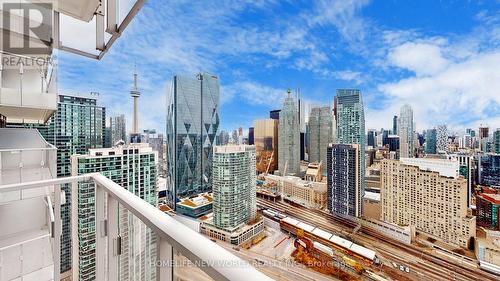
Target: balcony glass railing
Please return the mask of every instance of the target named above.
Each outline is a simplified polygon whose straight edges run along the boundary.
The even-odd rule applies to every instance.
[[[95,192],[95,205],[85,219],[94,218],[94,226],[78,231],[78,212],[74,213],[72,220],[73,230],[73,255],[73,276],[74,280],[122,280],[126,279],[135,280],[272,280],[246,262],[235,256],[212,241],[184,225],[100,174],[88,174],[82,176],[45,180],[0,186],[0,194],[16,191],[17,192],[44,187],[51,187],[51,200],[41,197],[53,209],[53,213],[46,212],[48,226],[53,229],[48,237],[36,239],[51,239],[51,252],[43,258],[51,258],[50,267],[55,280],[59,280],[59,253],[61,229],[60,209],[61,205],[61,185],[71,184],[73,191],[78,190],[80,185],[92,186]],[[0,257],[2,261],[0,268],[0,280],[12,280],[14,275],[10,273],[9,278],[4,274],[7,268],[16,268],[24,266],[18,256],[6,256],[3,250],[8,240],[0,235]],[[0,215],[0,225],[8,227],[8,224],[17,224],[16,220],[7,220]],[[43,264],[37,264],[32,272],[41,272]],[[9,208],[8,204],[0,205],[0,212]],[[27,245],[27,241],[22,240],[19,245]],[[42,249],[30,248],[30,252]],[[78,201],[73,209],[80,207]],[[24,274],[21,270],[17,274]]]

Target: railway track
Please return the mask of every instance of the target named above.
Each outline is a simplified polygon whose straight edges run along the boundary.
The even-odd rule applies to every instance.
[[[437,276],[444,280],[497,280],[497,276],[491,274],[480,270],[476,268],[472,270],[435,256],[413,246],[403,244],[369,229],[364,228],[354,236],[355,240],[364,244],[368,244],[380,252],[393,253],[383,247],[395,248],[399,251],[395,255],[405,257],[409,260],[406,263],[430,275],[425,277]],[[352,239],[349,235],[352,230],[357,224],[347,219],[322,212],[318,210],[305,209],[278,202],[271,202],[259,198],[257,202],[268,208],[274,209],[291,216],[293,216],[331,232],[339,234],[342,236]],[[429,264],[434,264],[443,268],[441,269],[437,268]],[[413,261],[416,257],[419,261]]]

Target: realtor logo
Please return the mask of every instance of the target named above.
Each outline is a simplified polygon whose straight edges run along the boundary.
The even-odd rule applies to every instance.
[[[52,3],[48,2],[42,3],[18,3],[7,2],[2,4],[2,22],[4,32],[2,46],[2,51],[8,53],[28,55],[34,55],[49,54],[50,48],[52,37],[52,24],[53,8]]]

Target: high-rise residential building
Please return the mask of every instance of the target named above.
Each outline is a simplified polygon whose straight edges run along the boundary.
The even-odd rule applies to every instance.
[[[369,129],[367,135],[367,146],[376,147],[376,130],[372,129]]]
[[[248,144],[250,145],[254,145],[254,127],[250,127],[248,133]]]
[[[413,111],[411,107],[407,104],[406,104],[401,107],[400,114],[398,120],[398,125],[397,130],[398,128],[399,143],[400,157],[403,158],[414,157],[414,139],[413,116]]]
[[[237,245],[249,240],[262,233],[264,229],[263,221],[257,217],[256,194],[256,155],[255,146],[241,145],[214,146],[213,166],[213,216],[203,221],[200,227],[201,232],[206,235]]]
[[[287,95],[284,100],[282,109],[280,113],[278,137],[278,162],[279,170],[281,175],[292,175],[300,173],[300,129],[298,107],[295,99],[292,95],[290,90],[288,90]]]
[[[166,160],[167,166],[167,200],[169,205],[174,208],[177,201],[182,198],[212,190],[212,162],[213,148],[220,124],[219,113],[219,80],[217,76],[206,73],[200,73],[194,77],[174,76],[171,90],[167,98]]]
[[[140,137],[142,143],[148,143],[154,151],[156,151],[158,155],[157,160],[158,158],[157,165],[158,163],[157,169],[158,175],[164,176],[165,174],[165,160],[163,156],[164,152],[164,146],[163,148],[164,140],[164,135],[162,134],[156,133],[158,132],[154,129],[147,129],[142,132],[141,137],[141,139]]]
[[[326,165],[327,155],[327,149],[329,144],[333,142],[333,134],[332,127],[333,123],[331,111],[330,107],[326,106],[327,107],[313,107],[310,114],[309,121],[309,162],[321,162],[323,166]]]
[[[381,202],[382,208],[381,219],[388,222],[403,225],[415,226],[417,230],[428,234],[435,238],[467,248],[476,232],[475,228],[476,220],[469,212],[467,198],[467,181],[463,178],[458,176],[458,162],[454,161],[436,159],[404,158],[400,161],[390,160],[381,160]]]
[[[269,118],[277,120],[279,120],[281,109],[277,109],[279,110],[271,110],[269,116]]]
[[[117,142],[121,140],[125,142],[127,141],[126,127],[126,123],[125,116],[122,114],[109,118],[109,125],[111,132],[111,145],[115,145]]]
[[[334,112],[336,112],[337,127],[336,136],[337,140],[336,142],[340,144],[359,144],[359,151],[358,155],[359,159],[357,162],[360,166],[357,170],[359,174],[357,178],[364,179],[365,171],[365,125],[364,110],[361,92],[356,89],[338,89],[337,92],[336,103]],[[365,182],[364,180],[360,180],[358,193],[355,199],[360,201],[357,202],[359,214],[360,216],[362,213],[362,205],[364,193]]]
[[[254,140],[256,151],[256,157],[257,171],[260,173],[272,173],[278,169],[278,120],[274,119],[260,119],[254,121]]]
[[[235,146],[229,145],[227,146],[216,146],[214,149],[213,194],[214,200],[213,204],[214,222],[215,226],[225,229],[230,229],[255,218],[256,214],[256,183],[255,160],[256,155],[254,146]]]
[[[156,206],[157,202],[156,193],[156,183],[157,173],[156,168],[157,154],[147,143],[136,143],[128,145],[122,145],[111,148],[90,149],[88,155],[72,155],[72,176],[99,172],[121,186],[150,204]],[[73,280],[85,281],[96,280],[95,231],[96,227],[95,212],[95,187],[93,183],[81,182],[72,186],[72,219],[74,231],[72,239],[73,249],[73,268],[78,269],[73,271]],[[143,266],[156,262],[156,239],[153,231],[149,229],[123,207],[119,207],[119,231],[121,247],[119,280],[156,280],[156,268],[149,266]]]
[[[100,148],[104,147],[104,141],[106,122],[106,112],[104,107],[98,105],[98,95],[93,93],[89,95],[76,95],[60,94],[58,97],[57,110],[50,120],[48,141],[57,147],[57,177],[71,176],[71,155],[76,154],[86,154],[90,148]],[[65,272],[71,268],[71,192],[69,185],[62,186],[66,196],[65,204],[61,206],[62,233],[61,240],[61,272]]]
[[[497,128],[493,135],[494,148],[494,152],[498,154],[500,154],[500,128]]]
[[[478,155],[478,165],[479,183],[483,185],[489,186],[500,187],[500,154],[493,154],[489,153],[482,155]]]
[[[398,116],[396,115],[394,115],[393,119],[393,123],[392,134],[395,135],[399,133],[398,130]]]
[[[361,158],[359,157],[360,149],[360,144],[329,144],[327,151],[327,209],[331,212],[339,215],[359,217],[362,215],[362,199],[363,195],[361,183],[365,180],[361,180],[359,170],[366,165],[359,162]]]
[[[448,147],[448,137],[447,126],[445,125],[438,125],[436,129],[436,153],[444,153],[447,151]]]
[[[426,131],[425,146],[425,152],[428,154],[436,154],[437,152],[437,133],[436,129],[429,129]]]

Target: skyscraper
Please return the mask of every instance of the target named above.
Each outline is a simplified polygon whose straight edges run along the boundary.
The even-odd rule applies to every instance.
[[[230,145],[226,146],[216,146],[214,149],[213,163],[214,167],[213,176],[213,194],[214,200],[213,204],[214,222],[215,226],[224,229],[231,229],[256,217],[256,176],[255,167],[256,155],[254,146],[241,145],[237,146]]]
[[[254,145],[254,127],[250,127],[248,133],[248,144],[250,145]]]
[[[428,154],[436,154],[437,152],[437,134],[436,129],[429,129],[426,131],[425,148],[425,152]]]
[[[254,140],[256,151],[257,171],[260,173],[272,173],[278,169],[278,120],[274,119],[260,119],[254,121]]]
[[[367,135],[367,145],[372,147],[376,147],[376,143],[375,139],[376,135],[376,131],[372,129],[369,129]]]
[[[279,120],[278,155],[278,162],[279,170],[282,175],[297,174],[300,172],[300,129],[298,109],[295,98],[291,95],[291,91],[289,89],[284,100],[283,107],[280,113]]]
[[[315,107],[311,109],[311,113],[309,119],[309,162],[321,162],[324,168],[326,164],[327,156],[327,150],[328,146],[333,140],[333,134],[332,127],[333,123],[331,109],[327,106],[325,107]],[[326,174],[326,169],[323,169],[325,172]]]
[[[447,126],[445,125],[439,125],[437,126],[436,137],[436,153],[444,153],[447,151],[448,147],[448,137]]]
[[[235,245],[240,245],[245,242],[251,240],[262,233],[264,229],[264,221],[257,216],[256,195],[256,155],[254,146],[240,145],[214,146],[213,167],[213,217],[210,213],[200,224],[200,232],[210,237],[228,242]]]
[[[72,174],[76,175],[99,172],[147,202],[152,205],[156,205],[156,168],[157,154],[147,143],[136,143],[128,145],[99,149],[90,149],[88,155],[72,155]],[[72,241],[74,252],[73,268],[78,270],[73,270],[73,280],[85,281],[90,280],[95,280],[96,276],[95,237],[95,187],[93,183],[81,182],[73,186],[72,209],[73,222],[72,226],[75,230]],[[120,280],[156,280],[156,268],[149,266],[142,266],[156,262],[156,247],[154,233],[124,208],[119,206],[119,225],[121,241],[120,270],[119,269]]]
[[[358,167],[357,170],[359,182],[359,188],[356,190],[357,194],[353,195],[349,198],[345,197],[340,199],[345,201],[350,200],[356,200],[356,202],[352,202],[349,204],[357,206],[357,213],[355,215],[362,215],[363,205],[362,207],[365,187],[364,177],[365,173],[365,126],[364,111],[361,93],[358,89],[338,89],[335,108],[337,124],[337,143],[342,144],[359,144],[358,160],[357,163]]]
[[[362,213],[362,198],[360,174],[359,169],[364,166],[364,163],[359,163],[360,159],[359,155],[360,151],[360,144],[330,144],[327,149],[327,209],[331,212],[335,214],[359,217]]]
[[[393,120],[393,126],[392,133],[393,135],[398,134],[398,116],[396,115],[394,115]]]
[[[174,76],[171,89],[167,99],[166,159],[167,163],[167,201],[173,209],[178,199],[184,197],[212,190],[212,162],[213,148],[220,124],[219,115],[219,81],[217,76],[206,73],[199,73],[196,77]]]
[[[109,119],[110,124],[111,138],[111,145],[115,145],[118,141],[122,140],[122,141],[126,142],[126,123],[124,114],[120,114]]]
[[[58,98],[57,110],[52,117],[50,121],[48,138],[47,141],[53,144],[57,147],[57,177],[71,176],[71,155],[76,154],[86,154],[90,148],[102,148],[104,144],[104,140],[106,121],[105,108],[98,105],[96,94],[92,93],[89,95],[59,95]],[[61,206],[62,235],[61,236],[61,272],[65,272],[71,268],[71,191],[69,185],[64,185],[63,188],[66,198],[66,204]]]
[[[414,156],[414,140],[413,117],[413,109],[408,105],[406,104],[401,107],[400,114],[398,120],[398,133],[400,145],[399,144],[400,150],[400,158],[410,158]]]

